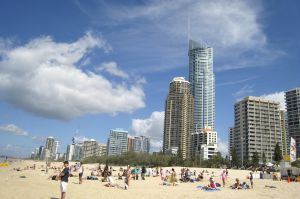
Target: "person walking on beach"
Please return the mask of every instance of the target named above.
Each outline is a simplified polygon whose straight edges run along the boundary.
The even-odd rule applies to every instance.
[[[61,172],[59,176],[61,177],[61,181],[60,185],[61,191],[61,199],[65,199],[66,195],[67,188],[69,175],[70,171],[69,170],[69,163],[68,161],[64,161],[64,168],[62,172]]]
[[[79,175],[79,184],[82,184],[82,178],[84,170],[83,164],[81,161],[78,169]]]
[[[222,173],[221,172],[221,177],[223,185],[224,188],[225,186],[226,176],[226,172],[224,169]]]
[[[131,168],[128,164],[127,169],[127,170],[125,174],[125,189],[127,190],[129,188],[129,184],[131,176]]]
[[[142,180],[145,180],[146,171],[146,167],[144,166],[143,165],[141,172],[141,176]]]
[[[254,173],[250,172],[249,180],[250,180],[251,187],[253,190],[253,174]]]

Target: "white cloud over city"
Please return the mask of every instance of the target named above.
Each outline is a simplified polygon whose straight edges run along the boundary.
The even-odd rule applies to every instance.
[[[133,44],[138,42],[146,48],[142,50],[148,53],[154,43],[159,43],[163,44],[166,36],[173,41],[172,43],[176,46],[177,50],[172,50],[173,46],[169,48],[165,46],[163,47],[155,48],[157,52],[164,51],[164,57],[172,59],[170,55],[177,55],[179,63],[183,57],[178,56],[178,48],[186,51],[188,32],[188,18],[190,22],[190,37],[198,41],[206,43],[215,48],[215,58],[220,64],[216,65],[215,70],[220,71],[263,66],[273,61],[284,54],[282,51],[270,48],[267,36],[264,30],[263,18],[264,10],[263,4],[261,0],[253,1],[241,0],[223,1],[213,0],[209,1],[203,0],[167,0],[163,1],[157,0],[151,0],[139,4],[133,5],[110,3],[106,1],[97,1],[98,5],[92,8],[88,6],[83,1],[77,0],[76,5],[96,24],[98,20],[100,25],[108,21],[113,26],[128,24],[129,26],[128,30],[123,30],[122,40],[130,41]],[[152,71],[163,69],[170,70],[169,66],[160,65],[156,67],[152,67]],[[146,35],[149,40],[145,39],[140,43],[140,38],[145,38]],[[177,63],[172,63],[174,68]],[[134,45],[128,48],[133,49]]]
[[[3,133],[12,134],[10,135],[24,136],[28,136],[29,134],[30,133],[25,130],[19,127],[14,124],[9,124],[7,125],[1,125],[0,128],[0,134],[1,132]]]
[[[285,110],[285,95],[284,91],[280,91],[282,92],[276,92],[268,94],[265,94],[260,97],[270,100],[275,101],[280,103],[280,108],[281,110]]]
[[[46,36],[35,38],[23,45],[14,45],[9,42],[2,39],[0,46],[0,100],[4,101],[24,110],[44,117],[62,120],[69,120],[87,114],[99,114],[103,113],[116,114],[119,112],[126,112],[130,113],[145,106],[144,99],[144,92],[141,84],[137,82],[124,82],[120,83],[112,82],[103,75],[86,70],[79,69],[76,64],[96,48],[100,48],[106,52],[112,49],[102,37],[88,31],[84,36],[73,42],[66,43],[56,42],[50,37]],[[126,77],[126,73],[117,68],[115,64],[111,64],[106,70],[115,75]]]
[[[151,113],[151,114],[148,118],[142,119],[132,119],[131,130],[131,132],[135,135],[143,135],[149,137],[151,140],[151,150],[153,151],[157,151],[162,149],[163,132],[164,118],[164,111],[158,112],[160,111],[155,111]]]

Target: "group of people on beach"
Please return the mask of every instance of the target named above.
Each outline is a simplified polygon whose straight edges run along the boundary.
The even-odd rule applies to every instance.
[[[145,176],[150,176],[150,172],[153,177],[160,176],[164,186],[165,185],[175,186],[180,183],[193,182],[202,182],[205,178],[209,177],[209,185],[201,187],[206,190],[216,189],[221,186],[225,187],[228,180],[228,170],[226,169],[222,170],[220,177],[222,181],[222,185],[214,181],[213,177],[216,177],[214,171],[210,172],[203,170],[198,173],[197,174],[196,170],[192,171],[188,168],[183,168],[180,170],[179,179],[174,168],[168,169],[162,168],[158,169],[158,168],[149,170],[144,166],[139,168],[138,166],[133,168],[129,165],[124,169],[121,167],[117,176],[119,180],[124,180],[124,185],[122,186],[115,182],[113,175],[113,171],[117,171],[107,165],[102,169],[101,165],[96,169],[92,169],[90,175],[86,177],[86,180],[98,179],[98,178],[102,177],[101,182],[108,182],[103,186],[110,187],[114,187],[123,188],[126,190],[129,188],[131,180],[138,180],[140,175],[142,180],[145,180]],[[64,166],[62,170],[58,170],[59,173],[49,177],[53,180],[60,180],[61,199],[65,199],[67,190],[68,182],[68,177],[78,176],[74,173],[78,173],[79,184],[82,184],[83,180],[83,176],[84,170],[83,164],[79,162],[74,165],[70,166],[68,161],[64,161]],[[245,182],[240,183],[240,179],[236,178],[235,183],[229,187],[233,189],[246,189],[250,188],[250,186]],[[253,174],[251,171],[248,177],[250,181],[251,188],[253,188]],[[56,171],[59,168],[55,168]]]

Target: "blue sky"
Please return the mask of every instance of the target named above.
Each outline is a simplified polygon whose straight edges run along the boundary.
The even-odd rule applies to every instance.
[[[132,135],[147,135],[153,139],[153,148],[157,149],[161,146],[164,104],[170,82],[174,76],[188,77],[187,22],[190,17],[190,34],[193,39],[206,43],[214,48],[214,67],[216,79],[216,129],[219,134],[221,151],[226,152],[227,130],[233,123],[233,105],[237,100],[249,95],[262,96],[284,103],[283,91],[300,86],[299,74],[300,34],[299,17],[300,4],[297,0],[283,1],[215,1],[181,0],[165,1],[152,0],[146,1],[109,1],[97,0],[39,1],[30,0],[26,1],[3,0],[0,8],[0,154],[19,156],[29,155],[33,148],[44,144],[45,137],[54,135],[61,143],[60,151],[64,152],[76,132],[77,139],[93,138],[105,144],[110,129],[119,127],[129,130]]]

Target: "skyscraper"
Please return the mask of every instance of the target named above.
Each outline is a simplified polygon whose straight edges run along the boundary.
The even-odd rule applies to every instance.
[[[194,114],[193,110],[194,100],[190,90],[190,83],[182,77],[175,77],[170,84],[169,94],[168,94],[165,105],[164,133],[163,145],[163,149],[164,153],[168,153],[170,151],[180,151],[184,159],[190,157],[191,153],[191,134],[194,130]]]
[[[46,148],[47,150],[47,152],[44,158],[52,158],[56,156],[53,156],[54,142],[55,141],[53,137],[48,137],[46,140],[45,150]]]
[[[97,141],[93,139],[89,139],[91,140],[87,140],[83,142],[83,146],[82,151],[83,159],[88,157],[95,156],[97,155],[97,151],[98,145]]]
[[[212,158],[218,151],[217,146],[217,132],[213,131],[209,128],[205,128],[207,129],[203,129],[199,132],[194,132],[191,134],[192,150],[192,155],[195,157],[200,157],[200,159],[205,160]]]
[[[135,136],[133,142],[133,151],[136,152],[140,152],[149,153],[150,149],[150,139],[144,136]]]
[[[280,110],[281,129],[282,131],[282,153],[283,157],[287,156],[289,153],[289,135],[287,129],[287,114],[285,110]]]
[[[228,154],[230,155],[234,147],[234,128],[232,127],[231,126],[228,130]]]
[[[115,129],[111,130],[109,135],[107,147],[107,151],[108,155],[119,155],[123,153],[127,152],[128,148],[128,131],[123,130],[118,128],[119,129]]]
[[[289,136],[294,138],[296,142],[296,155],[298,159],[300,156],[300,87],[297,88],[293,89],[286,92],[285,93],[286,102],[287,114],[287,119]]]
[[[215,79],[213,71],[213,48],[209,47],[204,44],[201,44],[195,41],[191,40],[189,42],[189,80],[191,88],[192,95],[194,96],[194,127],[196,131],[209,127],[213,130],[215,129]]]
[[[75,145],[76,144],[69,144],[71,145],[67,145],[66,160],[71,161],[74,159]]]
[[[278,142],[281,148],[282,142],[282,131],[281,127],[280,116],[279,103],[277,102],[268,100],[258,97],[249,96],[240,101],[235,104],[234,109],[235,114],[234,139],[234,146],[236,150],[238,158],[244,163],[248,160],[251,160],[254,152],[258,152],[260,159],[265,152],[266,161],[273,161],[274,155],[274,148]]]

